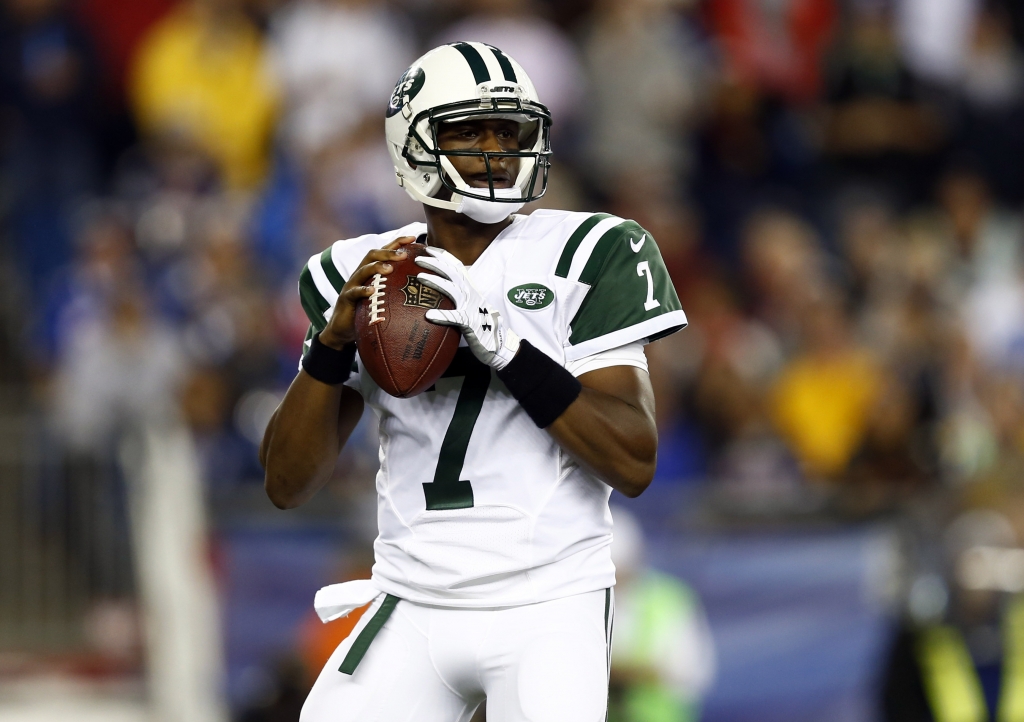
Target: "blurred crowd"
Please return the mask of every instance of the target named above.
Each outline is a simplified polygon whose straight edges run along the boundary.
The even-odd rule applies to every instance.
[[[544,206],[633,217],[656,237],[691,323],[688,330],[648,347],[662,437],[657,484],[701,484],[720,507],[739,514],[829,513],[853,520],[908,508],[910,501],[955,496],[974,506],[999,507],[1024,539],[1024,71],[1024,4],[1007,0],[138,0],[2,0],[0,12],[0,262],[15,270],[21,374],[50,413],[65,450],[76,459],[108,459],[124,429],[152,420],[176,418],[193,429],[212,496],[262,483],[255,450],[270,414],[295,371],[307,324],[295,288],[304,261],[337,239],[388,230],[422,217],[422,211],[396,185],[383,140],[383,110],[395,81],[420,52],[453,39],[494,43],[524,65],[553,114],[554,169]],[[365,496],[375,451],[354,467]]]
[[[382,101],[407,64],[429,46],[457,39],[477,39],[500,46],[524,64],[553,113],[556,162],[546,206],[632,216],[657,237],[692,323],[687,331],[650,348],[664,442],[659,477],[665,481],[712,479],[728,503],[783,510],[813,498],[854,514],[873,513],[937,487],[1014,478],[1024,442],[1024,287],[1021,276],[1024,127],[1024,12],[1013,2],[898,0],[565,0],[542,3],[529,0],[137,0],[4,0],[0,31],[0,218],[4,258],[18,270],[25,370],[47,400],[70,448],[100,454],[123,427],[149,417],[178,415],[196,431],[214,489],[259,480],[254,449],[275,399],[293,374],[305,326],[294,283],[304,260],[336,239],[391,229],[422,213],[395,185],[383,142]]]
[[[657,237],[691,319],[691,330],[653,349],[663,431],[679,448],[667,452],[661,476],[714,478],[742,493],[782,499],[795,484],[856,487],[853,504],[873,508],[931,485],[1010,474],[1021,450],[1024,310],[1020,272],[1024,75],[1019,8],[1011,3],[835,0],[671,2],[667,0],[375,2],[359,0],[148,0],[125,7],[107,0],[5,0],[0,65],[4,250],[21,271],[33,376],[53,382],[55,412],[72,446],[101,448],[120,425],[142,415],[180,413],[208,444],[211,485],[259,478],[251,453],[271,398],[291,377],[305,325],[293,288],[302,261],[336,239],[389,229],[419,217],[420,210],[396,188],[382,138],[381,100],[409,62],[427,47],[459,38],[499,44],[527,68],[554,115],[556,162],[547,205],[584,210],[606,209],[636,219]]]

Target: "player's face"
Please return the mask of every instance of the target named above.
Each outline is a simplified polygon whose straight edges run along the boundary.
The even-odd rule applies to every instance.
[[[466,150],[492,152],[513,152],[519,150],[519,125],[515,121],[503,119],[478,119],[441,124],[438,130],[438,147],[442,150]],[[487,188],[488,180],[486,164],[482,156],[463,156],[453,155],[448,157],[452,164],[469,186]],[[495,188],[510,188],[519,172],[520,159],[516,157],[491,157],[491,168]]]

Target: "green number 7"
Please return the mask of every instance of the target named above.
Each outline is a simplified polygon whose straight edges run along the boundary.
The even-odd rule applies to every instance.
[[[471,482],[460,478],[473,429],[481,411],[491,378],[491,369],[476,359],[468,348],[460,348],[448,370],[443,373],[442,378],[465,377],[455,408],[454,414],[443,439],[432,483],[423,483],[427,510],[443,510],[469,508],[475,506]]]

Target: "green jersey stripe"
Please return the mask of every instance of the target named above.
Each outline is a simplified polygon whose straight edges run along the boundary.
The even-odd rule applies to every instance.
[[[318,331],[326,326],[324,314],[330,306],[317,289],[307,263],[300,274],[299,285],[300,302],[308,318]]]
[[[490,81],[491,77],[484,60],[476,48],[465,42],[453,43],[453,47],[460,52],[469,64],[474,76],[474,81],[478,84]]]
[[[317,291],[326,301],[332,307],[338,298],[338,291],[333,287],[321,262],[319,253],[310,258],[307,264],[312,280]]]
[[[353,644],[339,668],[340,673],[352,675],[363,658],[372,642],[394,610],[400,598],[387,594],[384,600],[374,615],[355,640]]]
[[[609,628],[608,629],[610,612],[611,594],[611,587],[605,589],[604,620],[604,625],[606,636],[606,643],[610,641],[608,634]]]
[[[580,282],[580,277],[588,263],[592,254],[600,241],[610,232],[619,225],[623,223],[623,219],[615,216],[610,216],[597,223],[580,243],[574,255],[567,274],[567,280]]]
[[[579,281],[592,286],[600,274],[609,254],[617,243],[625,240],[626,236],[632,232],[647,233],[636,222],[630,220],[617,225],[603,235],[598,241],[579,277]]]
[[[341,275],[334,263],[332,257],[332,246],[323,251],[320,256],[320,262],[327,278],[336,292],[340,292],[346,281]]]
[[[567,277],[576,251],[587,234],[600,222],[610,217],[609,214],[600,213],[591,216],[584,221],[569,238],[564,247],[555,270],[555,275],[565,278]]]

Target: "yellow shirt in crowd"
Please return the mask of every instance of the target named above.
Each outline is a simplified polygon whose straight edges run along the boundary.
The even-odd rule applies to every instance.
[[[263,178],[267,168],[269,144],[275,115],[274,93],[268,76],[262,39],[256,29],[242,17],[212,19],[209,13],[189,4],[183,4],[158,23],[141,43],[133,64],[129,92],[139,126],[143,133],[183,135],[203,148],[218,164],[228,186],[234,188],[252,187]]]
[[[863,440],[870,414],[880,388],[879,370],[866,354],[851,352],[830,357],[811,356],[795,359],[782,373],[774,389],[772,415],[777,426],[809,473],[816,476],[833,477],[843,472]]]

